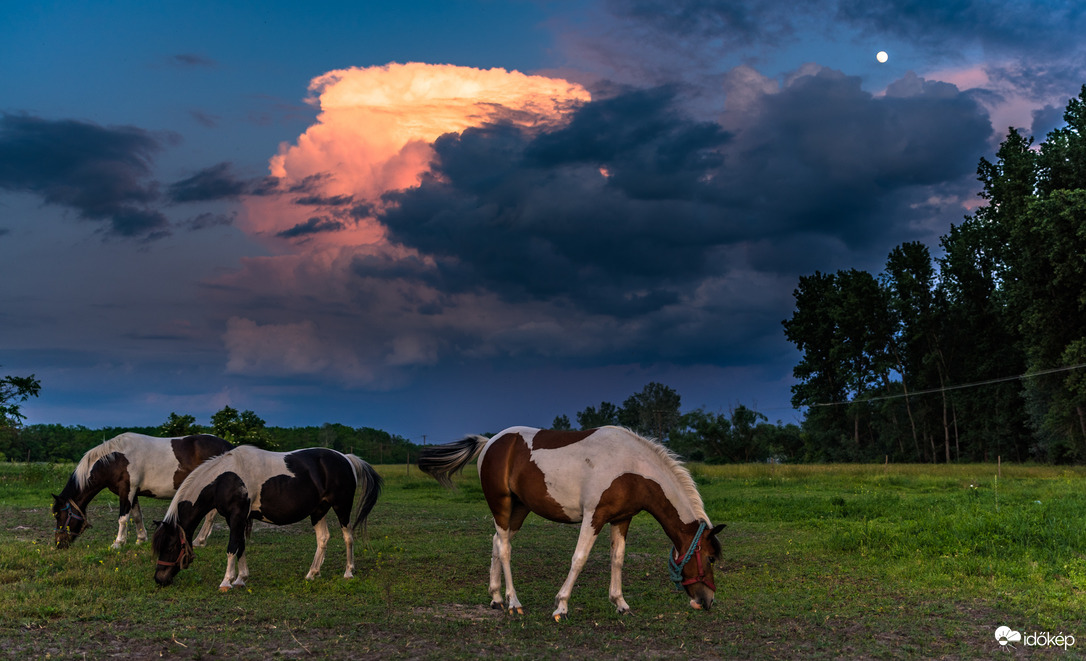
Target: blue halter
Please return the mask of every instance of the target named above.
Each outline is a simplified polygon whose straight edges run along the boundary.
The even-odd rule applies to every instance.
[[[702,520],[684,557],[680,562],[676,562],[675,558],[678,552],[677,548],[674,554],[669,554],[669,570],[671,579],[675,584],[677,590],[681,592],[684,588],[683,583],[682,570],[693,556],[699,545],[700,539],[707,526],[706,522]]]

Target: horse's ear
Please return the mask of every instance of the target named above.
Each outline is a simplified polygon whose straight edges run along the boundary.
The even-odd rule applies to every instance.
[[[718,524],[711,529],[711,535],[715,536],[725,528],[726,528],[726,524]]]

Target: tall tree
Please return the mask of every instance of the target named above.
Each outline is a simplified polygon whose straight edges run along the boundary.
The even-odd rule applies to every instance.
[[[581,430],[585,430],[610,425],[615,425],[620,424],[619,415],[619,408],[612,403],[607,401],[602,401],[598,408],[589,406],[576,414],[577,421]]]
[[[641,433],[650,435],[665,442],[669,433],[680,421],[681,398],[678,392],[668,386],[655,382],[650,382],[641,391],[627,398],[619,415],[620,423]]]
[[[10,450],[23,420],[27,418],[21,413],[21,404],[30,398],[39,396],[41,386],[40,381],[33,375],[23,377],[10,375],[0,378],[0,459],[5,457],[5,449]]]
[[[168,417],[167,421],[160,427],[160,432],[163,436],[172,437],[186,436],[194,433],[196,425],[196,420],[195,416],[185,414],[180,416],[175,412],[171,412]]]

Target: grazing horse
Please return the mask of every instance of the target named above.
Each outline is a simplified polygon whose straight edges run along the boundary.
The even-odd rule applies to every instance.
[[[621,614],[630,610],[622,595],[621,581],[626,535],[633,516],[647,510],[660,524],[676,549],[669,559],[670,576],[679,590],[685,589],[694,608],[708,610],[714,602],[715,587],[712,566],[722,549],[716,535],[725,526],[712,527],[690,474],[665,447],[617,426],[584,431],[556,431],[514,426],[492,437],[474,436],[452,443],[423,449],[417,466],[447,486],[451,486],[450,476],[478,456],[478,470],[483,492],[495,522],[489,587],[493,608],[502,608],[501,581],[503,573],[506,587],[505,607],[509,612],[524,613],[512,583],[510,563],[512,538],[531,511],[555,522],[580,523],[580,532],[569,575],[556,596],[555,620],[565,619],[573,586],[603,525],[610,523],[611,575],[609,598]]]
[[[338,516],[346,546],[347,562],[344,578],[352,578],[354,566],[354,532],[376,503],[383,481],[370,465],[356,456],[324,448],[303,449],[286,453],[272,452],[249,446],[240,446],[230,452],[206,462],[193,471],[178,490],[153,538],[153,549],[159,559],[154,577],[161,586],[169,585],[178,572],[189,565],[194,555],[189,540],[199,520],[212,509],[217,509],[226,519],[230,533],[227,549],[227,569],[219,588],[223,592],[244,584],[249,574],[244,552],[253,519],[279,525],[292,524],[309,516],[317,538],[317,550],[306,577],[309,581],[319,575],[330,535],[326,519],[329,508]]]
[[[147,539],[138,497],[145,496],[161,499],[171,499],[179,486],[192,470],[206,459],[226,452],[235,446],[221,438],[204,434],[167,438],[161,438],[125,432],[87,451],[80,460],[60,495],[53,495],[54,502],[51,509],[56,521],[55,544],[60,548],[67,548],[90,525],[86,513],[87,504],[103,489],[108,489],[120,497],[118,533],[111,547],[118,550],[126,541],[129,520],[137,526],[137,544]],[[211,531],[214,512],[210,512],[195,543],[202,546]]]

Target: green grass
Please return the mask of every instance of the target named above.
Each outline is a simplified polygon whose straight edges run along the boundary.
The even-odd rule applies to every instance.
[[[49,493],[61,489],[71,466],[3,464],[0,475],[0,657],[59,658],[157,657],[176,658],[556,658],[991,658],[1003,652],[992,634],[1002,624],[1027,633],[1071,634],[1084,640],[1059,655],[1078,658],[1086,648],[1086,469],[1004,466],[998,480],[995,466],[785,466],[755,465],[691,467],[713,521],[729,524],[721,536],[726,553],[717,568],[717,605],[711,613],[693,612],[667,579],[668,540],[648,514],[635,518],[629,536],[623,589],[634,614],[619,617],[607,600],[608,566],[606,535],[598,543],[574,590],[569,621],[555,624],[550,618],[579,530],[531,517],[514,542],[512,571],[526,614],[515,618],[490,609],[486,587],[493,524],[471,467],[452,492],[405,466],[379,466],[387,487],[371,517],[367,545],[357,547],[355,580],[343,581],[343,542],[334,534],[320,579],[304,581],[315,545],[308,524],[276,528],[256,524],[248,549],[251,576],[248,586],[222,595],[216,590],[225,568],[226,533],[220,522],[209,543],[170,588],[157,588],[152,579],[154,560],[146,544],[110,551],[116,523],[116,496],[103,493],[89,507],[93,528],[65,552],[53,549]],[[166,502],[145,500],[145,519],[161,518]],[[1046,653],[1017,643],[1018,656]]]

